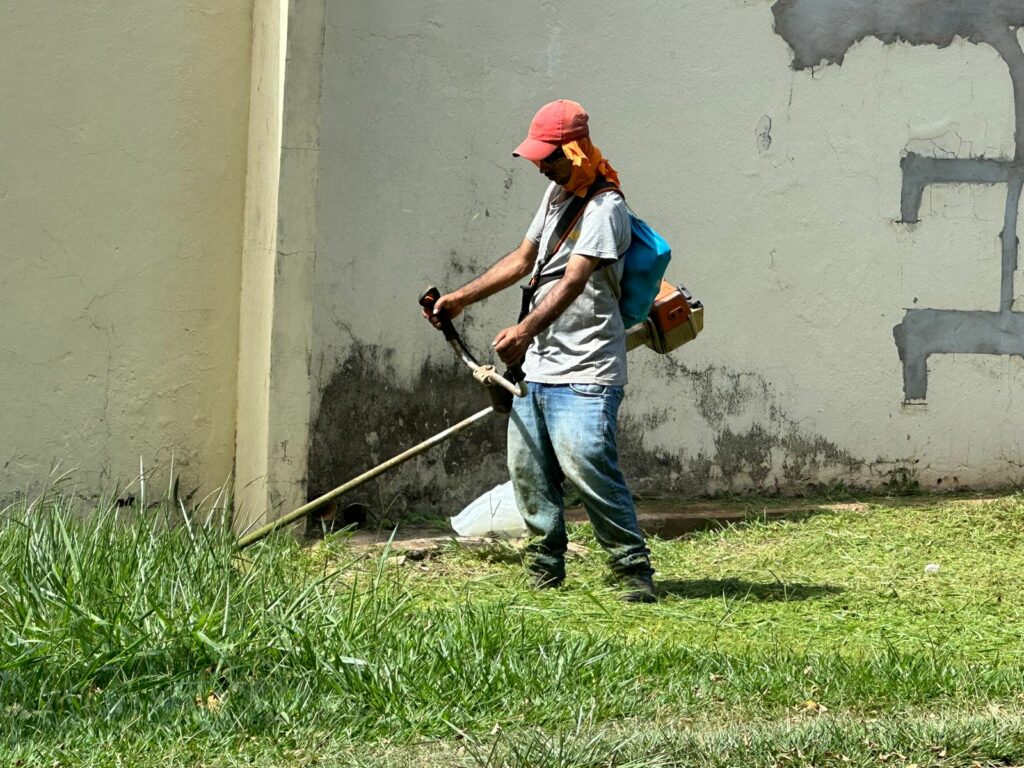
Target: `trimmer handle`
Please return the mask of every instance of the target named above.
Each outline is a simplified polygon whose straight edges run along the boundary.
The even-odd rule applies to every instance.
[[[434,286],[429,286],[420,296],[418,302],[421,307],[429,314],[434,315],[434,306],[436,302],[441,296],[439,289]],[[446,341],[452,341],[458,338],[457,333],[451,319],[446,311],[442,308],[436,315],[441,324],[441,329],[445,337]]]
[[[442,295],[437,287],[430,286],[420,296],[418,302],[427,314],[438,319],[446,340],[450,342],[453,347],[470,369],[474,371],[474,376],[486,386],[496,412],[508,414],[511,410],[513,394],[520,397],[525,396],[525,388],[521,383],[526,378],[520,363],[509,366],[502,377],[498,377],[493,366],[482,366],[469,351],[458,334],[447,311],[443,308],[435,314],[433,308]]]

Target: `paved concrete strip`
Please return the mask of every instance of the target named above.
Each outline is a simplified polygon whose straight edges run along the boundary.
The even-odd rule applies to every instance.
[[[1000,496],[967,497],[926,495],[889,498],[872,498],[861,501],[832,503],[808,502],[781,503],[776,505],[750,500],[693,500],[665,499],[645,500],[638,503],[638,516],[645,533],[663,538],[678,538],[697,531],[764,519],[799,518],[825,512],[865,513],[873,505],[899,508],[941,505],[952,503],[981,504],[999,500]],[[425,559],[456,542],[462,547],[480,549],[494,546],[496,539],[481,537],[460,538],[452,532],[420,524],[398,526],[390,546],[396,555],[412,560]],[[352,546],[384,548],[392,534],[391,529],[357,531],[351,538]],[[567,509],[566,519],[571,522],[584,522],[588,519],[582,506]]]

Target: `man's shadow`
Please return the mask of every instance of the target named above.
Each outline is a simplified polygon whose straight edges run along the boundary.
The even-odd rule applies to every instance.
[[[780,581],[764,582],[753,582],[735,578],[721,579],[665,580],[656,582],[656,591],[660,597],[672,596],[688,599],[702,599],[723,597],[764,602],[780,602],[815,599],[842,593],[844,588],[827,584],[823,585],[792,583],[788,584]]]

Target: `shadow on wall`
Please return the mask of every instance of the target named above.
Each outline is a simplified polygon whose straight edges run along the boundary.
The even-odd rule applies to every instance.
[[[921,309],[908,309],[903,321],[892,330],[904,370],[904,401],[925,400],[927,393],[927,361],[930,354],[956,354],[1024,355],[1024,315],[1012,311],[1019,246],[1017,231],[1024,178],[1024,54],[1016,31],[1024,24],[1024,3],[1019,0],[780,0],[773,7],[776,32],[784,38],[794,52],[793,68],[799,70],[830,63],[841,65],[848,50],[859,41],[872,36],[889,45],[901,40],[916,45],[949,46],[957,36],[973,43],[991,45],[1008,66],[1015,99],[1015,158],[1007,160],[926,158],[909,152],[903,159],[902,223],[917,223],[924,189],[931,184],[1005,184],[1009,188],[1002,240],[1001,296],[998,312]]]

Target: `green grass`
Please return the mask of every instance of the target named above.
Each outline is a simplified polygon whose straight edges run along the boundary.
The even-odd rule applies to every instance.
[[[343,535],[306,549],[282,535],[237,554],[226,531],[204,522],[213,509],[188,516],[163,504],[144,511],[107,506],[77,518],[66,496],[50,495],[6,508],[0,519],[0,765],[426,765],[507,766],[708,765],[1001,765],[1024,763],[1024,666],[1021,655],[1023,497],[891,507],[877,505],[808,515],[799,521],[761,522],[652,545],[662,599],[657,605],[623,605],[605,583],[604,558],[586,526],[576,527],[566,589],[538,593],[527,588],[519,550],[506,544],[475,551],[454,546],[423,562],[353,547]]]
[[[1024,500],[1014,496],[993,503],[959,502],[895,509],[871,504],[859,510],[813,514],[800,520],[750,524],[730,530],[701,533],[683,541],[653,541],[652,550],[663,600],[655,607],[620,606],[606,598],[589,605],[578,600],[581,591],[601,591],[604,575],[603,556],[584,527],[575,532],[575,539],[587,549],[570,566],[570,589],[540,603],[566,626],[614,625],[616,635],[654,638],[671,636],[676,643],[727,650],[778,644],[806,653],[818,650],[868,652],[891,646],[902,650],[932,648],[953,652],[960,650],[981,657],[1019,655],[1023,649],[1019,628],[1024,615],[1024,553],[1018,545],[1024,538]],[[446,563],[412,579],[430,603],[466,599],[500,601],[521,570],[517,556],[507,563],[493,562],[495,551],[457,553]],[[462,578],[437,578],[445,567]],[[940,565],[937,575],[924,572],[930,562]],[[480,558],[493,560],[483,568],[473,565]]]

